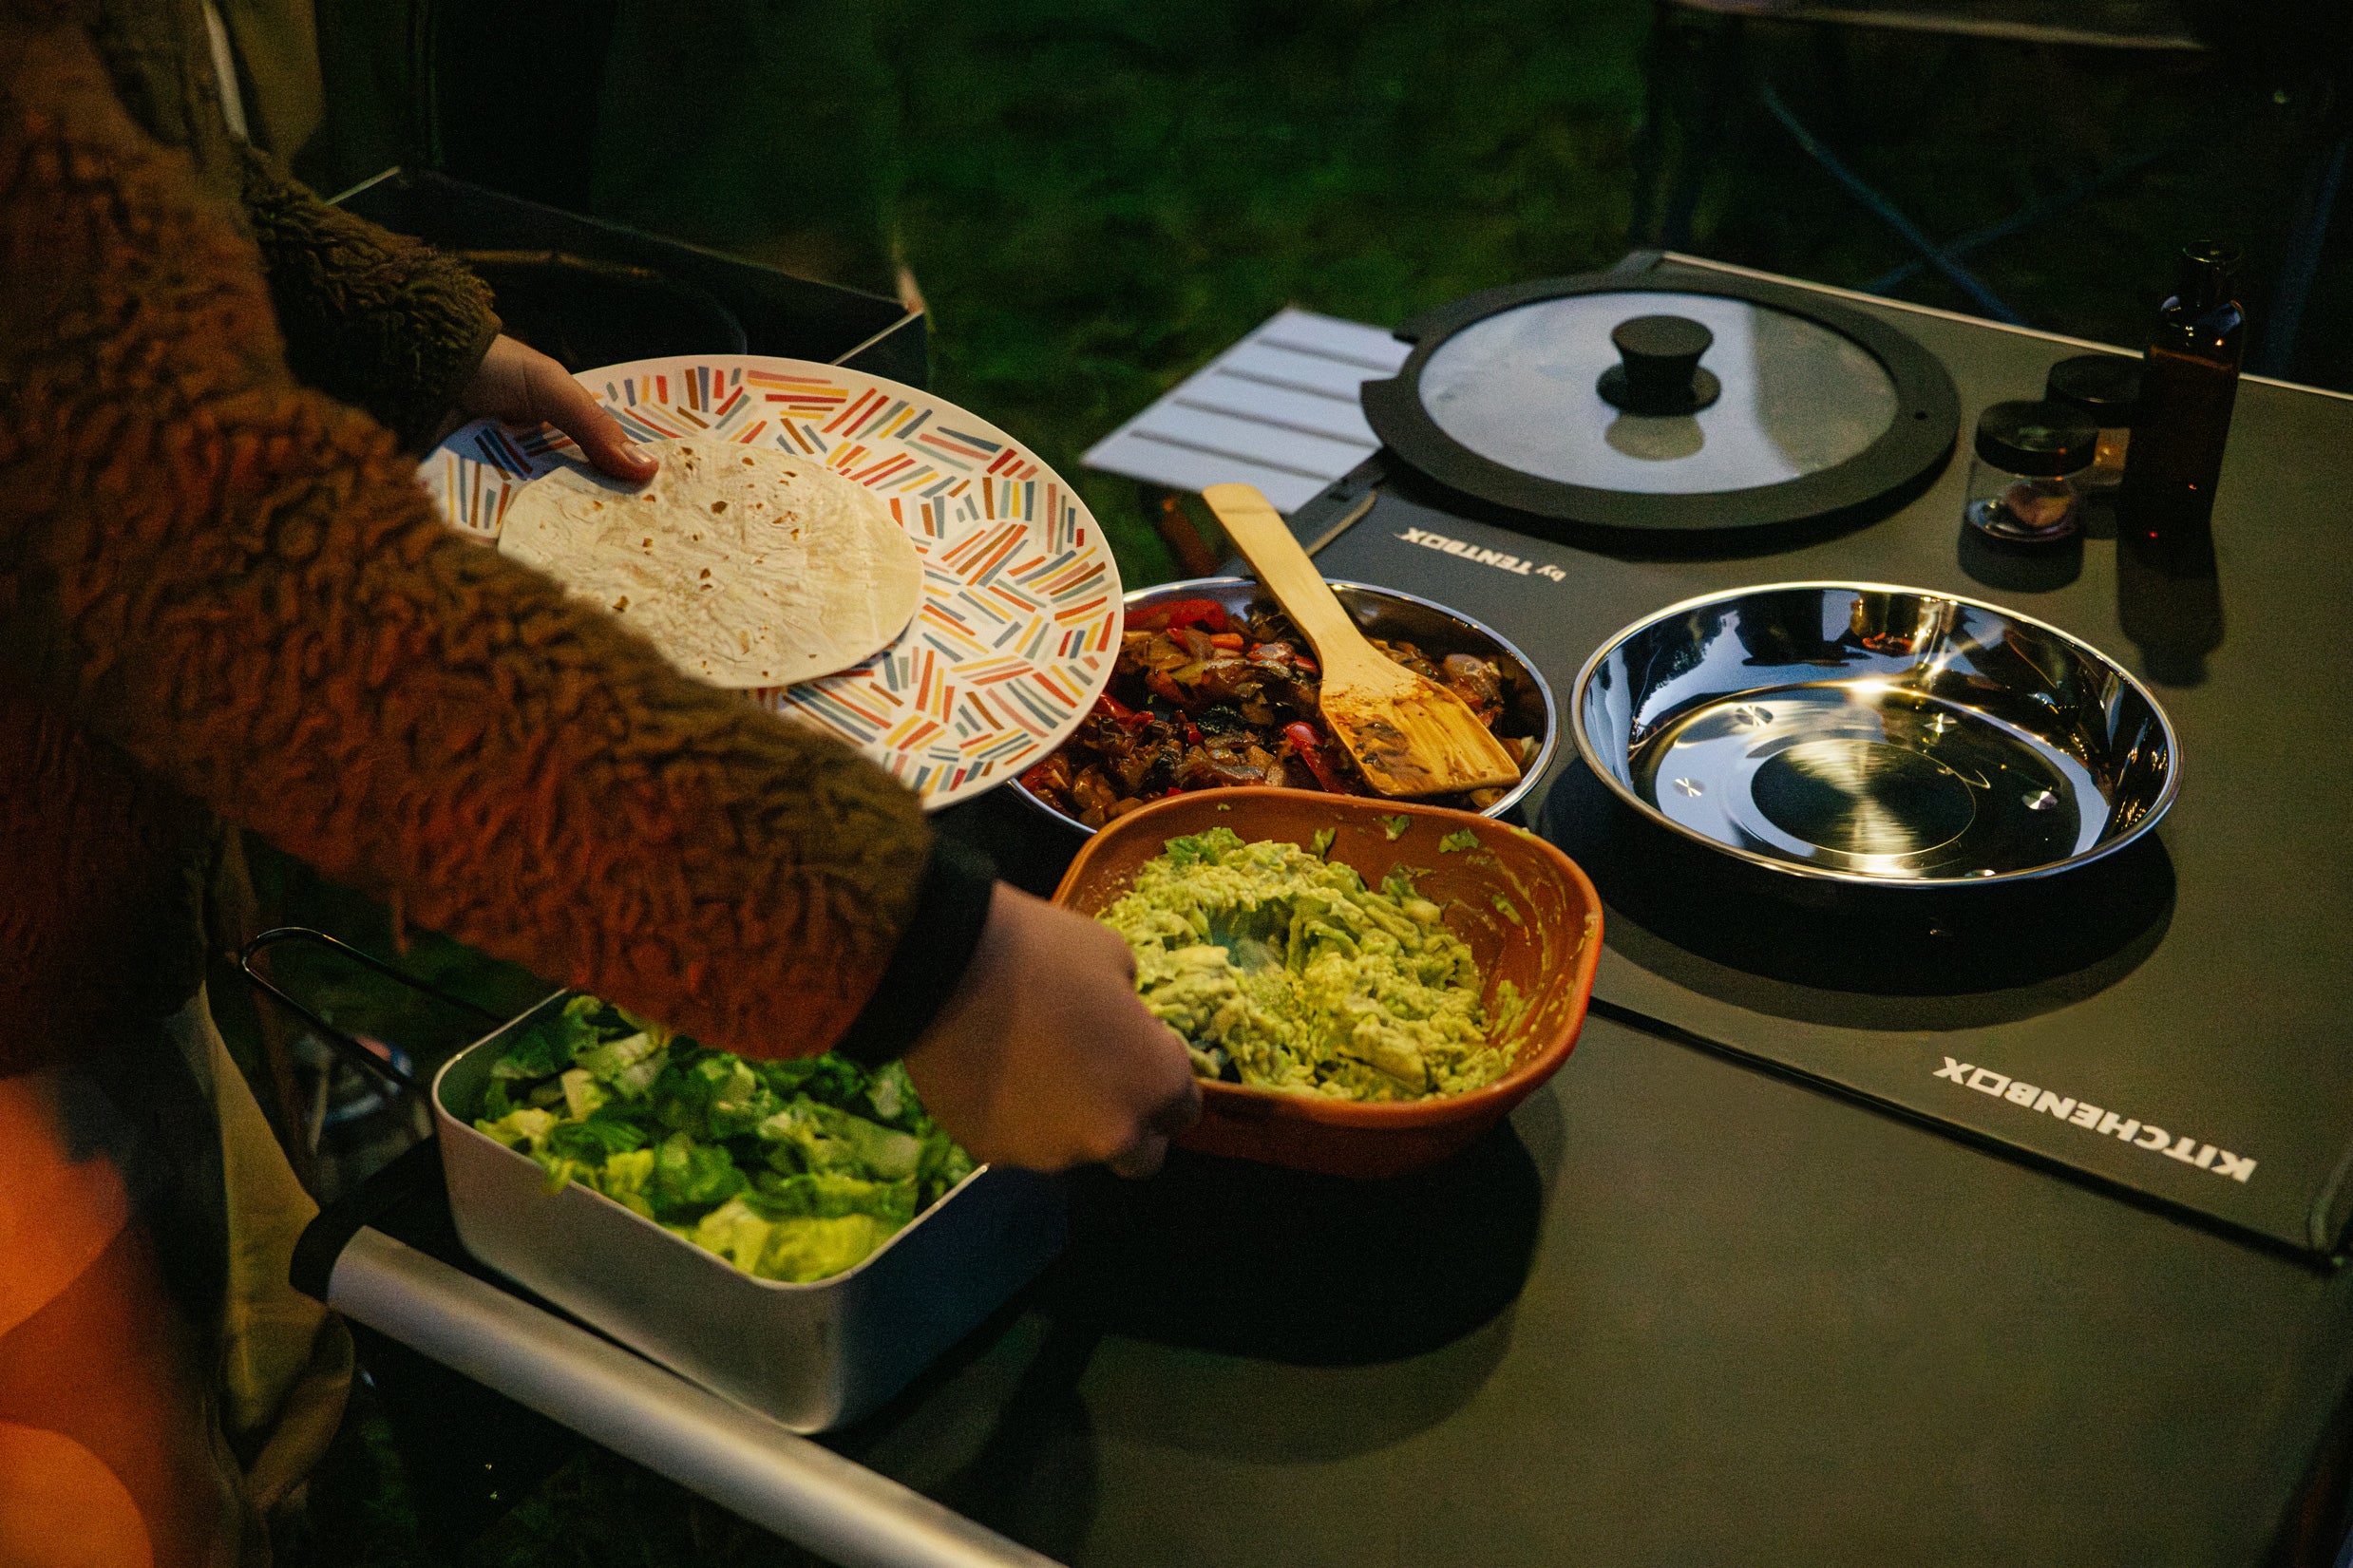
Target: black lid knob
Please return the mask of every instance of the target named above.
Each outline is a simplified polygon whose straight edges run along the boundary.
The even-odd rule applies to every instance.
[[[2053,477],[2076,473],[2092,463],[2098,429],[2088,416],[2065,404],[2044,401],[2014,401],[1993,404],[1982,413],[1976,431],[1975,449],[1983,460],[2006,472],[2019,475]]]
[[[2045,394],[2048,400],[2065,404],[2093,418],[2102,428],[2128,428],[2134,422],[2140,395],[2142,360],[2113,354],[2085,354],[2059,361],[2048,372]]]
[[[1596,387],[1603,399],[1631,414],[1656,416],[1688,415],[1714,403],[1720,395],[1720,384],[1714,374],[1698,367],[1698,361],[1713,343],[1713,332],[1700,323],[1677,315],[1660,314],[1631,318],[1617,325],[1610,336],[1622,361],[1604,371]]]

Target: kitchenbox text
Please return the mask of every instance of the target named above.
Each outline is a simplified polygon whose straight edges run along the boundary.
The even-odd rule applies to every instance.
[[[2134,1147],[2245,1183],[2249,1181],[2257,1163],[2253,1158],[2242,1157],[2188,1134],[2173,1135],[2168,1129],[1995,1072],[1945,1055],[1944,1066],[1932,1074],[2037,1114],[2045,1114],[2099,1136],[2111,1136]]]

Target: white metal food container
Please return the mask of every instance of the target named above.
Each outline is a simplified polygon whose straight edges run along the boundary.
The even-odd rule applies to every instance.
[[[436,1076],[431,1096],[452,1215],[461,1239],[474,1256],[590,1326],[698,1384],[803,1432],[820,1432],[856,1420],[881,1405],[1039,1273],[1062,1249],[1068,1229],[1064,1190],[1059,1180],[1006,1167],[981,1166],[852,1270],[806,1285],[760,1279],[578,1183],[549,1194],[541,1166],[472,1126],[493,1066],[518,1029],[564,1002],[560,992],[451,1059]]]

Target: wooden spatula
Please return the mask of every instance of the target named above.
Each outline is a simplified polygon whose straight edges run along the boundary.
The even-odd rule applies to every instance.
[[[1321,665],[1321,716],[1377,792],[1390,797],[1422,797],[1508,785],[1520,779],[1518,764],[1458,695],[1390,660],[1364,637],[1267,499],[1252,485],[1228,482],[1205,488],[1203,495],[1262,584],[1311,643]]]

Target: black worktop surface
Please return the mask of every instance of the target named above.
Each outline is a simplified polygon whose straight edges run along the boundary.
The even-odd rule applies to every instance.
[[[2344,606],[2353,601],[2353,402],[2248,384],[2215,521],[2227,636],[2200,674],[2171,659],[2154,687],[2183,733],[2184,794],[2147,855],[2078,897],[2056,973],[1995,966],[1998,988],[1888,994],[1813,970],[1792,981],[1779,954],[1612,911],[1597,1013],[1565,1069],[1494,1137],[1438,1172],[1366,1188],[1184,1157],[1148,1187],[1091,1186],[1072,1253],[1020,1318],[845,1444],[851,1452],[1069,1561],[1092,1564],[1904,1563],[2264,1563],[2302,1531],[2334,1551],[2343,1488],[2338,1414],[2353,1370],[2353,1277],[2325,1261],[2343,1215],[2307,1215],[2353,1125],[2353,1043],[2339,998],[2353,951],[2347,860]],[[1564,567],[1561,580],[1497,571],[1397,536],[1480,528],[1376,473],[1377,505],[1323,548],[1326,575],[1404,586],[1490,618],[1543,662],[1560,692],[1595,643],[1640,614],[1721,585],[1813,577],[1874,577],[1987,597],[2068,628],[2150,674],[2149,656],[2119,630],[2113,541],[2088,540],[2065,581],[1962,558],[1959,462],[1904,511],[1858,531],[1745,559],[1651,559],[1523,539],[1514,554]],[[1932,1076],[1946,1052],[2199,1132],[2260,1161],[2245,1185],[2067,1127],[2044,1164],[2017,1107]],[[2043,368],[2077,345],[1886,308],[1952,366],[1968,425],[1984,403],[2039,389]],[[1038,878],[1053,850],[1015,810],[983,806],[958,822]],[[1577,827],[1592,787],[1567,764],[1535,820],[1547,833],[1605,857]],[[1947,1124],[1894,1117],[1782,1071],[1802,1051],[1819,1075]],[[1346,482],[1295,521],[1312,537],[1360,501]],[[1947,1135],[1977,1121],[2017,1159]]]
[[[1615,547],[1534,539],[1468,519],[1407,479],[1383,482],[1375,506],[1319,553],[1326,576],[1398,586],[1468,610],[1516,641],[1545,670],[1564,708],[1585,658],[1618,628],[1680,598],[1769,581],[1832,579],[1896,583],[1981,597],[2058,625],[2118,658],[2148,681],[2178,728],[2181,795],[2153,841],[2063,878],[1926,901],[1908,893],[1794,903],[1800,884],[1695,850],[1634,819],[1569,758],[1532,820],[1591,870],[1610,904],[1608,944],[1596,995],[1717,1043],[2302,1251],[2332,1253],[2353,1202],[2344,1173],[2353,1147],[2353,1022],[2344,988],[2353,961],[2353,400],[2252,382],[2243,387],[2213,527],[2213,576],[2157,582],[2131,624],[2208,637],[2218,607],[2223,641],[2201,659],[2136,643],[2119,623],[2118,543],[2111,537],[2038,557],[1974,551],[1960,525],[1965,454],[1920,497],[1882,521],[1793,545],[1763,537],[1755,555],[1643,560]],[[1962,391],[1964,431],[1984,403],[2039,392],[2047,365],[2080,349],[2062,341],[1888,306],[1864,306],[1901,325],[1945,361]],[[2108,1111],[2109,1135],[2003,1096],[2014,1082]],[[1446,540],[1515,552],[1526,572],[1442,549]]]
[[[1073,1249],[1029,1313],[974,1350],[974,1359],[844,1442],[852,1455],[1074,1565],[1403,1565],[1787,1563],[2259,1564],[2287,1527],[2353,1367],[2353,1279],[2244,1246],[1717,1056],[1596,1018],[1566,1068],[1493,1138],[1437,1173],[1365,1188],[1183,1157],[1148,1187],[1091,1192]]]

